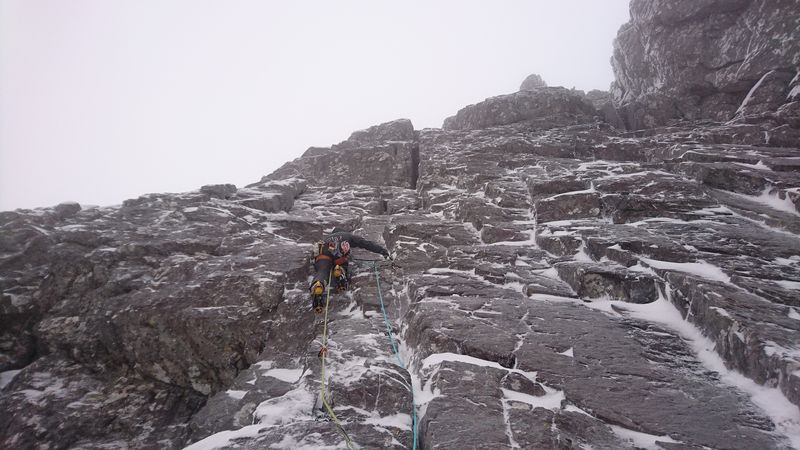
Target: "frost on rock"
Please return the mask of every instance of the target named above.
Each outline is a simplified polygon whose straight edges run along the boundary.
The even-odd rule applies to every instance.
[[[739,121],[689,121],[632,133],[620,130],[586,93],[548,87],[488,99],[459,111],[440,129],[416,130],[404,119],[357,131],[340,144],[310,152],[246,188],[214,184],[183,194],[149,194],[106,209],[75,206],[0,212],[0,448],[212,448],[342,449],[348,441],[329,416],[327,404],[356,448],[428,448],[767,449],[800,448],[800,150],[790,138],[796,125],[779,117],[758,122],[759,90],[771,84],[769,76],[753,92]],[[354,250],[350,291],[332,296],[326,325],[311,310],[308,295],[311,245],[337,226],[388,246],[395,261],[374,263],[376,255]],[[674,2],[634,1],[634,21],[668,27],[717,17],[715,0],[676,10]],[[724,20],[749,20],[752,1],[736,1],[725,7]],[[626,80],[651,93],[647,73]],[[319,357],[324,328],[328,334],[325,367]]]
[[[794,1],[745,0],[684,2],[677,0],[655,2],[635,0],[631,2],[631,21],[621,27],[614,42],[614,51],[611,61],[615,76],[611,91],[622,120],[628,128],[641,129],[664,125],[676,119],[696,120],[703,119],[722,121],[733,119],[740,123],[762,123],[771,128],[793,123],[796,129],[797,103],[793,107],[798,61],[797,56],[800,52],[800,28],[797,21],[800,10]],[[794,143],[798,135],[793,133]]]

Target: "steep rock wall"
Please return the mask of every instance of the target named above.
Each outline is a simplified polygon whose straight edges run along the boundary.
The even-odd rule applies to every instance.
[[[416,169],[418,154],[417,136],[410,121],[406,119],[400,119],[355,132],[346,140],[329,148],[312,148],[306,151],[302,157],[286,164],[268,176],[264,177],[261,181],[276,180],[288,177],[300,177],[308,179],[319,185],[336,186],[355,184],[378,186],[388,185],[409,188],[414,188],[416,183]]]
[[[664,124],[673,119],[707,119],[725,121],[732,119],[755,86],[767,92],[774,100],[768,109],[773,112],[782,104],[792,100],[787,99],[789,82],[800,68],[800,2],[793,0],[706,0],[689,2],[677,0],[633,0],[630,5],[631,21],[621,28],[614,42],[614,52],[611,60],[616,79],[612,86],[614,100],[627,126],[633,129],[648,128]],[[760,81],[771,72],[768,84]]]
[[[659,448],[780,449],[800,447],[800,150],[795,139],[799,77],[764,66],[724,123],[687,120],[664,127],[642,115],[649,129],[626,133],[602,120],[595,107],[606,102],[601,92],[587,97],[562,88],[541,87],[472,104],[446,120],[444,128],[417,131],[404,119],[361,130],[331,148],[315,148],[251,186],[215,185],[184,194],[151,194],[108,208],[84,208],[76,204],[0,213],[0,448],[208,448],[344,448],[346,441],[319,405],[322,385],[346,433],[361,448],[409,448],[416,436],[421,448]],[[395,261],[373,265],[371,254],[356,251],[351,292],[333,296],[326,326],[311,310],[307,294],[310,246],[333,227],[344,227],[388,246]],[[759,2],[697,2],[684,9],[669,1],[632,4],[641,33],[719,23],[720,36]],[[328,330],[326,378],[318,355],[323,329]],[[382,305],[401,353],[393,354]]]
[[[412,441],[412,385],[421,448],[453,447],[564,448],[634,448],[643,438],[662,448],[785,448],[797,445],[800,317],[797,295],[800,279],[799,148],[769,147],[757,125],[695,125],[622,133],[591,115],[572,115],[573,98],[564,97],[564,104],[548,111],[548,119],[492,124],[494,98],[473,107],[469,129],[429,129],[409,134],[418,150],[413,190],[379,183],[369,175],[375,161],[351,159],[354,185],[325,185],[334,168],[320,168],[318,176],[304,181],[276,172],[246,189],[220,184],[184,194],[147,195],[118,207],[81,209],[79,205],[2,213],[2,342],[5,384],[0,395],[0,441],[4,447],[179,448],[194,441],[198,447],[284,448],[346,445],[319,405],[321,319],[311,312],[307,295],[308,251],[325,230],[343,226],[391,248],[393,264],[354,263],[353,291],[331,298],[326,389],[348,436],[361,447],[409,448]],[[382,147],[396,141],[392,133],[329,152]],[[394,356],[381,311],[381,298],[403,352]],[[309,155],[291,163],[300,168],[321,156]],[[532,101],[553,102],[548,90],[534,90],[545,98]],[[764,385],[772,395],[768,404],[759,399]]]

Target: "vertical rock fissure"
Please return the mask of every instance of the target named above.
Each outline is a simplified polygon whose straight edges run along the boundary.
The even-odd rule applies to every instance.
[[[419,176],[420,152],[419,142],[417,139],[411,149],[411,178],[409,188],[415,190],[416,190]]]

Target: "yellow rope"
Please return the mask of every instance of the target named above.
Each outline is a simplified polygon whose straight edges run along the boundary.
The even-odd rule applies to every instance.
[[[325,368],[326,364],[327,344],[327,332],[328,310],[330,298],[330,292],[331,278],[333,266],[329,274],[326,297],[325,311],[323,325],[322,348],[320,352],[321,360],[321,388],[320,395],[322,402],[331,418],[334,422],[338,430],[345,439],[347,445],[350,450],[356,450],[349,436],[342,426],[342,424],[327,401],[325,393],[326,393]]]

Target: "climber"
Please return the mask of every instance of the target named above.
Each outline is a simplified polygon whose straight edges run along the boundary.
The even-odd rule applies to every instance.
[[[382,254],[387,259],[390,251],[378,244],[335,227],[332,233],[316,244],[314,254],[314,264],[315,274],[310,288],[314,311],[318,314],[322,312],[324,305],[324,295],[326,288],[326,284],[330,279],[331,289],[335,287],[337,291],[345,291],[348,286],[348,259],[351,247],[362,248],[374,253]]]

